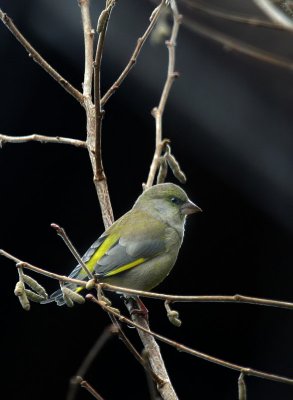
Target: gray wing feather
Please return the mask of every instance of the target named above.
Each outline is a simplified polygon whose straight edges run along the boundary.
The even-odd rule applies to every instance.
[[[100,259],[95,268],[95,272],[100,276],[104,276],[118,268],[122,266],[133,262],[139,258],[145,258],[149,259],[159,254],[165,250],[165,244],[163,240],[146,239],[142,240],[130,240],[126,238],[121,238],[116,244],[112,246],[110,250]]]
[[[105,235],[103,235],[97,239],[90,247],[83,256],[82,259],[83,262],[88,262],[97,249],[103,243],[107,236]],[[76,279],[74,278],[78,278],[82,279],[82,276],[80,276],[80,272],[85,278],[87,276],[85,270],[83,274],[82,268],[80,264],[78,264],[73,270],[69,276],[71,278]]]

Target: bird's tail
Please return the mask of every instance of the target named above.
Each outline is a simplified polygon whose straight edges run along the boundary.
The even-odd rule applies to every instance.
[[[46,300],[42,301],[42,304],[45,304],[50,303],[55,301],[56,302],[58,306],[63,306],[65,303],[63,296],[63,293],[61,289],[59,289],[51,294],[50,297]],[[79,291],[79,286],[73,283],[66,283],[65,282],[64,287],[70,288],[68,289]]]
[[[42,304],[45,304],[50,303],[54,301],[56,302],[58,306],[63,306],[65,303],[63,296],[63,293],[61,289],[59,289],[51,294],[49,298],[46,300],[42,301]],[[76,265],[78,266],[73,270],[69,276],[71,278],[79,278],[83,279],[85,277],[80,277],[80,273],[81,269],[80,265]],[[77,292],[81,290],[80,286],[74,283],[73,283],[68,282],[64,283],[64,287],[66,287],[72,290]]]
[[[63,298],[63,294],[61,290],[61,289],[58,290],[52,293],[48,299],[41,302],[43,304],[51,303],[52,302],[56,301],[57,305],[60,306],[64,305],[65,303],[64,299]]]

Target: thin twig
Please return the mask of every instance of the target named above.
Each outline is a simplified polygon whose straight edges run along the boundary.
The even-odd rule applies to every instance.
[[[180,302],[209,302],[232,303],[241,303],[250,304],[288,309],[293,309],[293,303],[281,301],[251,297],[237,294],[233,296],[223,296],[219,295],[207,296],[186,296],[170,295],[150,292],[142,291],[115,286],[104,283],[99,283],[102,289],[122,293],[161,300],[166,300],[171,303]],[[0,256],[3,256],[22,266],[22,268],[28,269],[56,280],[65,282],[74,283],[85,288],[86,284],[86,281],[71,278],[50,272],[23,261],[0,248]]]
[[[189,354],[205,360],[212,363],[234,370],[244,373],[245,375],[252,376],[268,380],[275,381],[282,383],[293,385],[293,378],[289,378],[273,374],[268,373],[258,370],[241,366],[212,356],[181,344],[168,338],[154,332],[137,323],[122,315],[117,312],[112,308],[107,306],[105,303],[98,300],[92,295],[88,294],[87,298],[100,306],[100,307],[116,316],[117,319],[126,324],[133,326],[148,335],[152,336],[176,349],[181,352],[185,352]]]
[[[95,31],[92,28],[90,13],[90,0],[78,0],[79,5],[81,9],[82,22],[83,26],[84,41],[85,55],[84,74],[83,89],[83,93],[84,97],[91,99],[92,88],[93,66],[93,49],[94,35]]]
[[[82,105],[84,104],[83,94],[75,88],[48,63],[34,48],[26,39],[21,33],[15,25],[9,16],[0,9],[0,18],[4,24],[21,44],[25,49],[28,53],[31,58],[38,64],[54,79],[70,94]]]
[[[273,21],[284,26],[287,29],[292,31],[293,29],[293,22],[291,18],[283,12],[275,5],[269,0],[253,0],[256,5]]]
[[[71,278],[50,272],[46,270],[42,269],[31,264],[23,261],[19,259],[7,252],[1,249],[0,250],[0,256],[3,256],[11,260],[17,264],[17,267],[28,269],[40,274],[59,281],[62,282],[67,282],[76,284],[80,286],[84,287],[86,286],[86,282],[81,280]]]
[[[93,279],[94,277],[92,273],[82,259],[79,254],[75,247],[72,243],[68,236],[63,228],[58,225],[59,224],[52,223],[51,226],[56,232],[58,236],[60,236],[76,260],[83,269],[84,271],[87,275],[89,279]]]
[[[8,143],[25,143],[35,141],[35,142],[46,143],[54,143],[71,145],[76,147],[85,148],[87,147],[85,142],[80,140],[62,137],[57,136],[53,137],[35,134],[24,136],[11,136],[0,134],[0,146],[1,148],[3,144]]]
[[[242,303],[259,305],[275,307],[287,309],[293,309],[293,303],[289,302],[258,298],[240,295],[241,294],[236,294],[233,296],[218,295],[202,296],[188,296],[172,295],[149,292],[132,289],[115,286],[104,283],[99,283],[103,289],[112,291],[120,293],[121,292],[126,294],[133,295],[155,299],[167,301],[171,303],[182,302],[211,302],[234,303]]]
[[[117,333],[120,339],[124,344],[126,347],[134,357],[143,367],[150,376],[154,382],[155,382],[159,385],[165,384],[164,383],[164,382],[160,377],[155,374],[149,366],[150,365],[146,365],[143,358],[138,352],[128,338],[117,320],[113,315],[109,313],[109,315],[111,319],[117,330]]]
[[[272,65],[290,70],[293,70],[293,62],[289,59],[275,55],[271,53],[251,45],[249,45],[213,29],[192,20],[185,16],[184,20],[184,24],[191,30],[202,36],[219,44],[223,46],[225,50],[231,51],[235,51],[238,53],[243,54],[259,61],[271,64]]]
[[[79,381],[80,386],[87,390],[95,399],[100,400],[104,400],[104,398],[90,385],[87,381],[82,379],[82,377],[78,377],[80,378]]]
[[[162,135],[162,119],[168,97],[173,83],[176,77],[178,77],[178,73],[175,72],[175,50],[176,42],[180,24],[183,17],[179,14],[175,0],[171,0],[170,5],[173,15],[173,25],[170,39],[166,43],[168,50],[168,57],[169,55],[167,76],[161,96],[160,101],[158,106],[153,109],[152,114],[155,118],[156,132],[156,137],[155,152],[154,154],[145,188],[148,188],[152,186],[155,178],[155,176],[160,164],[159,162],[163,148]]]
[[[129,73],[136,63],[137,59],[142,48],[145,42],[149,36],[157,22],[162,10],[165,6],[165,0],[161,0],[160,4],[152,13],[150,19],[150,23],[147,28],[145,32],[142,36],[137,39],[137,43],[135,48],[128,63],[118,78],[107,91],[104,95],[101,100],[102,107],[120,86]]]
[[[70,381],[70,384],[67,396],[67,400],[74,400],[76,397],[78,385],[80,383],[77,377],[84,377],[91,365],[95,358],[111,337],[113,337],[113,330],[117,328],[112,325],[106,327],[86,356],[75,374]]]
[[[185,0],[185,2],[189,8],[193,9],[198,10],[203,13],[208,15],[214,17],[229,21],[243,24],[252,26],[272,29],[283,30],[287,30],[282,24],[255,18],[231,13],[227,11],[226,12],[216,9],[208,7],[206,4],[202,4],[196,1],[190,0]]]

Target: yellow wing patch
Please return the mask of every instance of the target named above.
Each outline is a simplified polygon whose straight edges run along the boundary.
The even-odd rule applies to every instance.
[[[104,275],[107,277],[115,275],[120,273],[124,271],[132,268],[142,263],[147,259],[144,258],[140,258],[132,262],[119,267],[112,271]]]
[[[86,264],[90,271],[93,272],[95,267],[97,263],[104,255],[114,244],[119,238],[119,235],[110,234],[112,235],[108,236],[105,240],[92,256],[88,262],[86,262]]]

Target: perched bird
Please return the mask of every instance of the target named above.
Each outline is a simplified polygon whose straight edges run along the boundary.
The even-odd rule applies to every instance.
[[[96,275],[99,281],[110,284],[140,290],[151,290],[166,278],[174,265],[183,240],[186,215],[202,211],[199,207],[189,200],[187,194],[177,185],[170,183],[163,183],[154,186],[146,190],[139,196],[132,209],[115,222],[95,241],[82,258],[89,270]],[[68,277],[87,281],[87,274],[81,266],[77,265]],[[47,302],[56,301],[58,305],[64,305],[63,293],[59,290],[52,294]],[[63,285],[78,292],[82,289],[73,283],[66,283]]]

